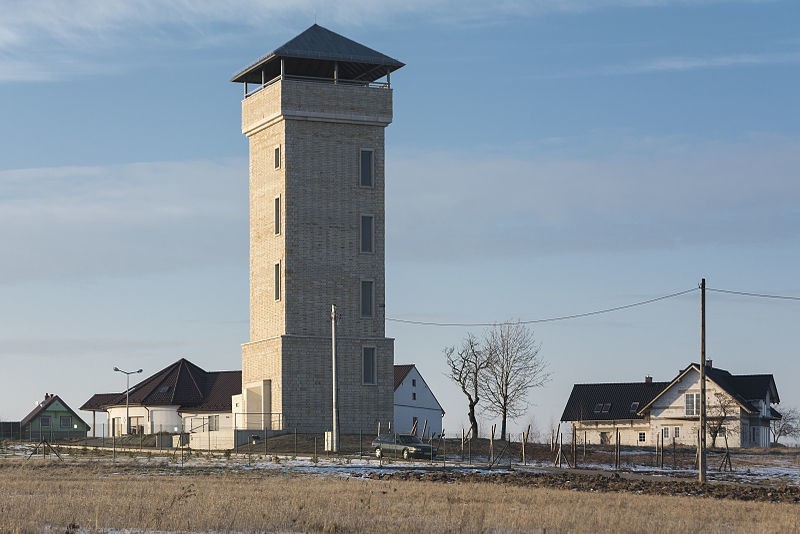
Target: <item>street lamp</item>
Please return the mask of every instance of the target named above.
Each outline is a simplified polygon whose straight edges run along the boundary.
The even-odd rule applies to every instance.
[[[122,373],[126,375],[126,435],[129,435],[130,431],[129,422],[129,388],[130,390],[129,382],[129,378],[131,374],[142,373],[143,369],[140,369],[136,371],[125,371],[117,367],[113,367],[113,371]]]

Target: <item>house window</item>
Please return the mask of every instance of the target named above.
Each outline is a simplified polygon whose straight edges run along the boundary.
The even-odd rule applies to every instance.
[[[361,317],[373,317],[374,299],[374,282],[370,280],[361,280]]]
[[[275,235],[279,235],[281,232],[281,200],[279,196],[274,199],[274,231]]]
[[[374,216],[368,215],[362,215],[360,225],[360,252],[365,253],[370,253],[374,252]]]
[[[218,431],[219,429],[219,415],[213,415],[208,417],[208,430],[211,431]]]
[[[638,435],[638,442],[642,443],[646,441],[646,433],[644,432],[639,432]]]
[[[60,426],[63,428],[72,428],[72,416],[60,416]]]
[[[751,428],[752,434],[752,442],[754,443],[758,443],[758,427],[753,427]]]
[[[664,440],[669,439],[669,427],[663,427],[662,430],[662,437]]]
[[[416,387],[417,383],[416,384],[416,379],[412,379],[412,387]]]
[[[601,413],[603,405],[602,403],[599,403],[594,406],[593,413],[597,414]]]
[[[360,153],[360,185],[363,187],[373,187],[374,183],[374,153],[372,149],[362,149]]]
[[[638,402],[633,402],[630,407],[630,413],[635,414],[637,411],[640,403]]]
[[[280,261],[274,265],[274,296],[275,300],[281,300],[281,266]]]
[[[276,169],[280,169],[281,167],[281,149],[280,145],[279,145],[274,148],[274,168]]]
[[[726,433],[727,431],[725,426],[721,426],[718,431],[718,437],[724,438],[726,435]]]
[[[685,415],[690,416],[694,416],[699,415],[700,409],[700,393],[686,393],[685,396]]]
[[[681,427],[677,426],[675,427],[674,428],[673,438],[678,439],[680,438],[680,431]]]
[[[42,416],[40,419],[40,425],[43,427],[50,427],[51,425],[51,420],[50,416]]]
[[[604,403],[602,409],[602,413],[608,413],[610,412],[611,404],[612,403]]]
[[[416,400],[416,394],[414,391],[412,394],[412,400]]]
[[[362,347],[362,363],[363,361],[362,370],[363,370],[362,377],[363,384],[368,385],[373,385],[377,384],[376,361],[376,351],[375,347]]]

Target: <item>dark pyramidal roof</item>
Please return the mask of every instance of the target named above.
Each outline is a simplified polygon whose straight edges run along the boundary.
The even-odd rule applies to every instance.
[[[339,78],[346,80],[374,81],[403,66],[403,63],[325,28],[315,24],[302,33],[234,75],[230,81],[235,82],[261,83],[263,70],[265,80],[270,80],[280,75],[280,60],[284,59],[284,72],[289,75],[333,78],[334,64],[338,62]]]
[[[208,372],[182,357],[181,359],[132,387],[129,392],[129,404],[151,406],[176,406],[201,411],[231,411],[231,396],[241,393],[241,371]],[[92,396],[80,409],[91,411],[103,410],[110,406],[124,405],[126,400],[125,392],[120,393],[103,393]]]

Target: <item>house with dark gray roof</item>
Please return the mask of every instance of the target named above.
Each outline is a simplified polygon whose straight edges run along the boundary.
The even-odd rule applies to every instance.
[[[661,439],[664,444],[695,445],[699,437],[699,413],[700,367],[694,362],[684,369],[670,382],[655,382],[648,376],[643,382],[575,384],[560,420],[572,423],[578,439],[585,439],[587,443],[612,444],[618,431],[622,445],[653,445]],[[706,426],[707,442],[713,446],[746,447],[768,447],[770,443],[770,421],[782,417],[772,405],[780,402],[773,375],[769,374],[734,375],[726,370],[714,367],[712,361],[708,359],[706,369],[707,422]]]
[[[95,394],[81,406],[81,410],[107,413],[111,432],[118,436],[125,434],[128,427],[132,433],[143,433],[207,431],[234,427],[233,398],[241,395],[241,371],[206,371],[186,359],[181,359],[134,385],[127,392]],[[125,417],[129,418],[129,426],[125,424]]]

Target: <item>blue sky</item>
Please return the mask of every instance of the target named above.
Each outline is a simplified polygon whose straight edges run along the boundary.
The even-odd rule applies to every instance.
[[[94,392],[123,390],[125,382],[112,366],[155,372],[183,356],[209,370],[241,368],[240,344],[247,341],[247,142],[240,132],[241,86],[227,82],[232,74],[316,22],[407,63],[393,78],[396,120],[387,130],[387,316],[441,322],[485,322],[553,317],[621,305],[695,287],[704,276],[714,288],[800,295],[797,267],[800,256],[800,108],[796,97],[800,73],[800,3],[792,1],[597,0],[465,2],[428,0],[384,3],[361,0],[276,2],[243,0],[198,5],[188,1],[51,1],[4,4],[0,27],[0,266],[0,419],[20,419],[45,392],[56,392],[76,408]],[[516,425],[532,422],[544,431],[558,419],[574,382],[670,379],[699,354],[699,294],[692,294],[628,311],[534,327],[554,379],[530,397],[535,406]],[[714,293],[708,295],[708,355],[734,373],[774,373],[783,405],[800,406],[800,367],[795,334],[800,302],[759,300]],[[444,377],[443,347],[458,343],[470,329],[423,327],[387,322],[387,334],[396,338],[396,363],[416,363],[447,411],[445,429],[455,431],[467,422],[461,393]]]

